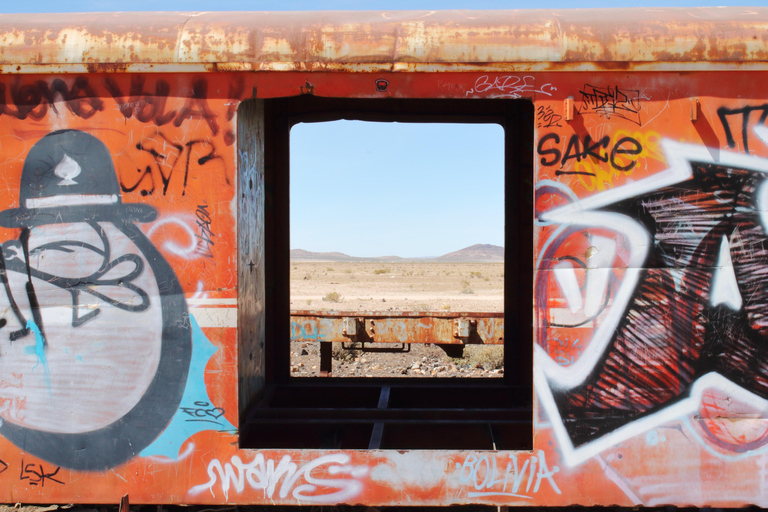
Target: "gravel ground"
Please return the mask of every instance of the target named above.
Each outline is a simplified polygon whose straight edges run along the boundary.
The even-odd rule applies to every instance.
[[[466,346],[463,359],[449,358],[440,347],[429,344],[411,344],[409,352],[367,352],[359,350],[343,350],[340,343],[334,343],[333,373],[334,377],[419,377],[490,378],[503,376],[502,347]],[[318,343],[294,342],[291,348],[291,375],[297,377],[319,376],[320,359]]]

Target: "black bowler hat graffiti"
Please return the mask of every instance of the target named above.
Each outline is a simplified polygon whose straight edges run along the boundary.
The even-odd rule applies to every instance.
[[[143,204],[122,204],[119,184],[110,153],[101,141],[88,133],[76,130],[60,130],[46,135],[31,148],[23,166],[19,198],[21,207],[0,211],[0,226],[14,228],[56,223],[91,221],[113,221],[117,219],[129,222],[148,222],[156,219],[157,213],[153,207]]]
[[[21,228],[18,239],[4,242],[0,251],[0,311],[5,312],[0,325],[0,381],[13,375],[15,387],[0,386],[0,397],[6,403],[21,403],[19,411],[0,410],[0,434],[25,452],[55,465],[82,471],[104,471],[135,458],[166,429],[180,406],[187,380],[192,352],[192,330],[183,290],[170,264],[135,223],[155,219],[157,210],[144,204],[123,204],[112,159],[104,143],[82,131],[64,130],[46,135],[31,148],[23,166],[19,207],[0,212],[0,226]],[[61,313],[69,308],[71,315]]]

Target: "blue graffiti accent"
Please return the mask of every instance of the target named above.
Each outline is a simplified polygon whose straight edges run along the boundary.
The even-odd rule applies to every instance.
[[[223,415],[225,410],[215,406],[209,397],[205,385],[204,377],[205,369],[209,360],[218,349],[206,337],[191,313],[189,317],[191,323],[193,344],[191,361],[184,393],[179,407],[168,426],[154,442],[140,452],[140,456],[145,457],[159,455],[174,460],[178,460],[178,456],[184,442],[198,432],[209,430],[213,430],[231,433],[235,433],[236,429]]]
[[[329,341],[329,336],[333,329],[331,320],[323,319],[324,320],[319,320],[314,329],[307,329],[305,324],[297,322],[291,322],[291,341],[303,340],[320,341]]]
[[[34,353],[37,357],[37,362],[33,368],[33,370],[42,364],[46,386],[50,395],[52,394],[52,390],[49,370],[45,348],[45,340],[39,328],[33,320],[29,319],[26,324],[26,328],[31,330],[34,333],[35,339]],[[24,352],[31,353],[31,347],[26,347]]]

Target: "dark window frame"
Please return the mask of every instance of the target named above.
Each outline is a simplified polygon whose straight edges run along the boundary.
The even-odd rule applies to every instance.
[[[260,448],[505,449],[529,449],[532,445],[533,287],[533,103],[526,99],[366,99],[326,98],[304,95],[296,97],[264,100],[264,146],[265,298],[264,393],[244,418],[241,428],[241,448]],[[387,122],[450,123],[494,123],[504,127],[505,248],[504,279],[505,342],[504,347],[505,370],[503,379],[399,378],[395,379],[347,378],[298,378],[290,376],[290,208],[290,128],[298,123],[332,121],[340,119]],[[386,389],[386,394],[401,406],[398,412],[383,412],[375,406],[382,401],[376,389]],[[369,430],[382,421],[390,431],[371,445],[364,442]],[[304,425],[330,420],[324,432],[307,441]],[[484,428],[483,417],[503,427],[489,427],[491,443],[475,439]],[[412,435],[424,425],[445,430],[445,434]],[[316,409],[319,404],[326,410],[318,418]]]

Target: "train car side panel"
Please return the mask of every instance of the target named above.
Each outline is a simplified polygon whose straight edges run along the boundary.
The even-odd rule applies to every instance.
[[[0,351],[0,501],[113,503],[126,493],[134,503],[238,503],[416,505],[479,503],[510,505],[765,505],[766,424],[765,313],[765,174],[768,170],[766,72],[620,72],[301,73],[108,73],[3,76],[0,80],[0,142],[3,309]],[[536,223],[533,243],[535,329],[533,447],[531,451],[447,451],[239,449],[238,376],[258,391],[260,362],[245,363],[243,330],[238,331],[238,281],[260,263],[259,232],[238,230],[246,213],[258,231],[260,206],[258,107],[250,123],[238,118],[238,105],[253,97],[264,100],[301,94],[369,98],[516,98],[534,103],[534,176],[506,176],[533,188]],[[252,251],[238,268],[238,243]]]

